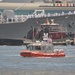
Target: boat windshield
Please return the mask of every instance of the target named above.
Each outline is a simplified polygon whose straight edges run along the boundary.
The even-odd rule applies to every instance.
[[[36,46],[31,45],[27,46],[27,49],[30,50],[36,50],[48,52],[53,52],[54,49],[52,44],[46,44],[42,45],[34,45]]]
[[[54,48],[51,46],[42,46],[42,50],[52,50]]]
[[[27,49],[32,50],[41,50],[41,47],[39,46],[28,46]]]

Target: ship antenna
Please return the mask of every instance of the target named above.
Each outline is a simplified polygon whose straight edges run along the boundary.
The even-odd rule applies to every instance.
[[[47,17],[46,22],[47,24],[51,24],[50,23],[48,19]]]

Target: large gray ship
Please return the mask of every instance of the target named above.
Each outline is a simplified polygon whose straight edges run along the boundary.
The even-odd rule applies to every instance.
[[[67,32],[70,33],[70,32],[73,33],[75,32],[75,11],[74,11],[75,9],[75,4],[73,3],[67,3],[67,4],[65,3],[67,5],[64,5],[63,4],[64,3],[50,3],[51,4],[47,3],[23,3],[25,4],[21,3],[17,4],[15,2],[14,6],[12,3],[7,3],[1,2],[0,5],[1,8],[5,10],[2,12],[0,12],[2,14],[0,20],[1,21],[0,24],[0,39],[23,39],[25,36],[27,39],[28,32],[33,28],[31,27],[37,28],[35,27],[41,26],[39,25],[45,22],[48,17],[49,21],[52,19],[54,19],[55,22],[59,24],[63,27],[66,27],[67,28]],[[36,11],[32,14],[24,15],[15,15],[13,10],[19,10],[17,9],[25,10],[29,10],[33,9]],[[72,10],[73,12],[70,12],[70,11],[67,13],[61,12],[63,13],[56,13],[52,14],[48,13],[46,15],[45,10],[56,10],[54,9],[59,10]],[[41,14],[37,14],[36,10],[37,11],[39,11],[39,12],[42,10]],[[58,4],[60,4],[54,7],[53,4]],[[8,6],[6,6],[2,4],[6,4]],[[61,4],[62,4],[63,6],[60,6],[60,5]],[[8,9],[12,8],[11,9],[11,10]]]

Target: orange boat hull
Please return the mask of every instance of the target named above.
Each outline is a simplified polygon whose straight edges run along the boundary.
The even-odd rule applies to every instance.
[[[64,57],[65,55],[66,54],[62,51],[58,53],[54,52],[52,53],[47,53],[43,52],[33,51],[32,51],[25,50],[21,51],[20,55],[24,57]]]

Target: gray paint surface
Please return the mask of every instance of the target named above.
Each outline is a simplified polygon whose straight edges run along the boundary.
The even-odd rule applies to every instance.
[[[34,19],[36,18],[28,19],[27,21],[20,23],[16,23],[4,24],[0,24],[0,38],[9,38],[7,39],[16,38],[23,38],[25,35],[26,37],[28,32],[31,28],[32,25],[34,28],[38,26],[37,25],[36,21],[38,21],[38,25],[40,25],[40,24],[45,22],[46,21],[46,17],[44,18],[40,18]],[[55,23],[58,23],[62,26],[67,27],[69,32],[71,31],[74,32],[75,30],[75,23],[74,23],[71,28],[68,24],[72,22],[75,22],[75,16],[75,15],[66,16],[68,15],[64,16],[50,17],[48,18],[50,22],[51,19],[54,19]],[[66,19],[66,17],[67,17],[67,18]]]

